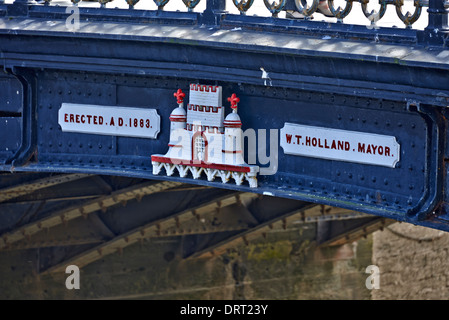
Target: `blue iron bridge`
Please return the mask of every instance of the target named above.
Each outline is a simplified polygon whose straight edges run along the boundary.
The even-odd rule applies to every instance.
[[[276,224],[319,222],[314,238],[318,243],[347,241],[398,220],[449,232],[447,162],[448,157],[447,110],[449,103],[448,1],[438,0],[374,0],[276,1],[183,0],[184,5],[173,0],[55,1],[0,0],[0,202],[0,249],[62,246],[69,243],[80,246],[74,253],[43,262],[41,270],[59,270],[68,260],[84,265],[109,252],[115,252],[140,239],[170,235],[186,236],[181,252],[184,258],[217,252],[239,240],[246,242],[254,231],[264,235]],[[82,232],[73,219],[98,227],[94,238],[83,235],[51,241],[39,235],[60,225],[74,225],[72,232]],[[293,18],[290,9],[302,15],[300,19]],[[327,17],[321,14],[328,5]]]

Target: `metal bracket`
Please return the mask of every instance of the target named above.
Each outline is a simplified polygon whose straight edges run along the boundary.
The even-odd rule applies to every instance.
[[[22,128],[22,140],[21,145],[14,155],[5,161],[6,164],[12,164],[12,168],[18,166],[22,166],[31,160],[32,157],[37,155],[37,145],[36,141],[37,139],[36,128],[37,124],[36,113],[36,105],[37,89],[36,91],[37,81],[36,76],[33,71],[26,69],[25,70],[14,68],[10,68],[8,73],[14,76],[19,81],[22,86],[23,97]]]
[[[418,112],[425,121],[427,125],[427,132],[426,137],[427,141],[425,175],[426,182],[424,194],[417,206],[409,210],[407,213],[410,217],[415,216],[419,220],[426,220],[430,215],[434,215],[436,210],[442,201],[443,195],[444,151],[444,135],[447,129],[440,113],[436,107],[426,106],[416,101],[407,101],[407,110],[410,112]]]

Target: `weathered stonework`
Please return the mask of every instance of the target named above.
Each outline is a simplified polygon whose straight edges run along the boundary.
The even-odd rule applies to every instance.
[[[0,298],[5,299],[209,299],[281,299],[285,300],[308,299],[370,299],[370,292],[365,286],[365,267],[371,263],[371,236],[354,243],[336,247],[318,248],[311,243],[300,229],[286,230],[267,234],[266,238],[236,247],[219,256],[208,258],[182,260],[177,253],[179,242],[174,237],[145,242],[128,247],[120,254],[110,255],[81,269],[80,290],[68,290],[65,286],[65,281],[68,275],[64,273],[45,275],[36,275],[37,250],[1,252]]]
[[[448,299],[449,295],[449,271],[448,267],[449,261],[449,234],[442,231],[412,225],[405,223],[395,223],[384,230],[373,233],[373,264],[379,266],[380,276],[380,288],[372,291],[372,299]]]

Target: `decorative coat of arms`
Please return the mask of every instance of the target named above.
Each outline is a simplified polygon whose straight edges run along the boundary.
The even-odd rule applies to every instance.
[[[184,107],[184,99],[185,95],[180,88],[174,94],[177,100],[178,107],[173,110],[170,116],[170,140],[168,144],[169,149],[165,155],[159,154],[152,155],[153,174],[158,175],[164,169],[167,176],[172,176],[177,169],[180,177],[185,177],[191,172],[193,179],[199,179],[204,172],[209,182],[217,177],[221,178],[222,183],[227,183],[232,178],[238,186],[246,180],[252,188],[257,187],[257,175],[259,171],[259,166],[245,164],[244,160],[242,123],[237,112],[237,106],[240,100],[234,93],[227,99],[231,104],[232,111],[224,118],[224,108],[222,104],[222,87],[196,84],[190,84],[189,103],[186,111]]]

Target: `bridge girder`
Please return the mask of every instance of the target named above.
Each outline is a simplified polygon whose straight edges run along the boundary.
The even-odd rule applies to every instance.
[[[83,245],[64,258],[87,262],[106,252],[118,251],[138,239],[144,225],[157,233],[157,220],[169,219],[165,230],[188,239],[181,251],[184,257],[207,255],[224,250],[231,244],[266,234],[271,226],[306,212],[313,216],[308,206],[331,206],[378,217],[358,217],[353,225],[335,223],[331,217],[322,218],[321,242],[337,244],[343,233],[345,241],[380,228],[391,219],[447,230],[447,108],[449,100],[447,49],[443,46],[428,48],[421,36],[430,31],[375,29],[337,24],[326,30],[324,23],[309,21],[268,20],[257,17],[243,17],[210,12],[204,13],[147,12],[142,15],[115,10],[93,10],[80,8],[80,29],[76,32],[67,32],[65,8],[41,7],[18,3],[13,8],[2,4],[0,8],[0,65],[5,72],[0,77],[0,131],[4,136],[0,143],[1,205],[5,211],[23,215],[21,222],[14,227],[8,219],[4,221],[0,246],[5,249],[33,247],[30,238],[51,248],[51,241],[37,238],[45,228],[61,228],[74,222],[92,225],[93,236],[76,240],[58,239],[59,243]],[[260,145],[269,141],[256,156],[257,165],[264,169],[273,166],[275,173],[258,176],[257,188],[201,178],[155,175],[152,170],[151,154],[165,154],[170,138],[170,114],[176,105],[173,93],[179,89],[187,91],[191,83],[222,86],[224,99],[235,92],[240,99],[238,111],[245,129],[253,130]],[[316,128],[394,137],[400,147],[400,154],[392,167],[317,157],[288,154],[281,144],[281,130],[286,124],[305,125]],[[180,234],[176,217],[185,217],[194,204],[185,204],[165,215],[131,219],[126,228],[113,230],[100,220],[102,215],[120,211],[118,204],[142,198],[141,206],[152,206],[156,193],[166,195],[175,190],[184,197],[211,193],[209,201],[216,203],[221,196],[257,194],[248,206],[233,208],[249,222],[243,224],[234,219],[220,221],[228,227],[216,233],[210,224],[205,232],[195,228]],[[82,107],[88,105],[148,109],[155,109],[161,118],[160,131],[154,140],[137,137],[63,131],[57,115],[65,102]],[[265,204],[276,203],[271,214],[261,217],[259,211],[250,209],[259,202]],[[63,258],[43,266],[42,270],[58,268]],[[86,181],[97,186],[91,190],[85,187]],[[136,213],[144,210],[137,204]],[[379,41],[371,41],[376,34]]]

